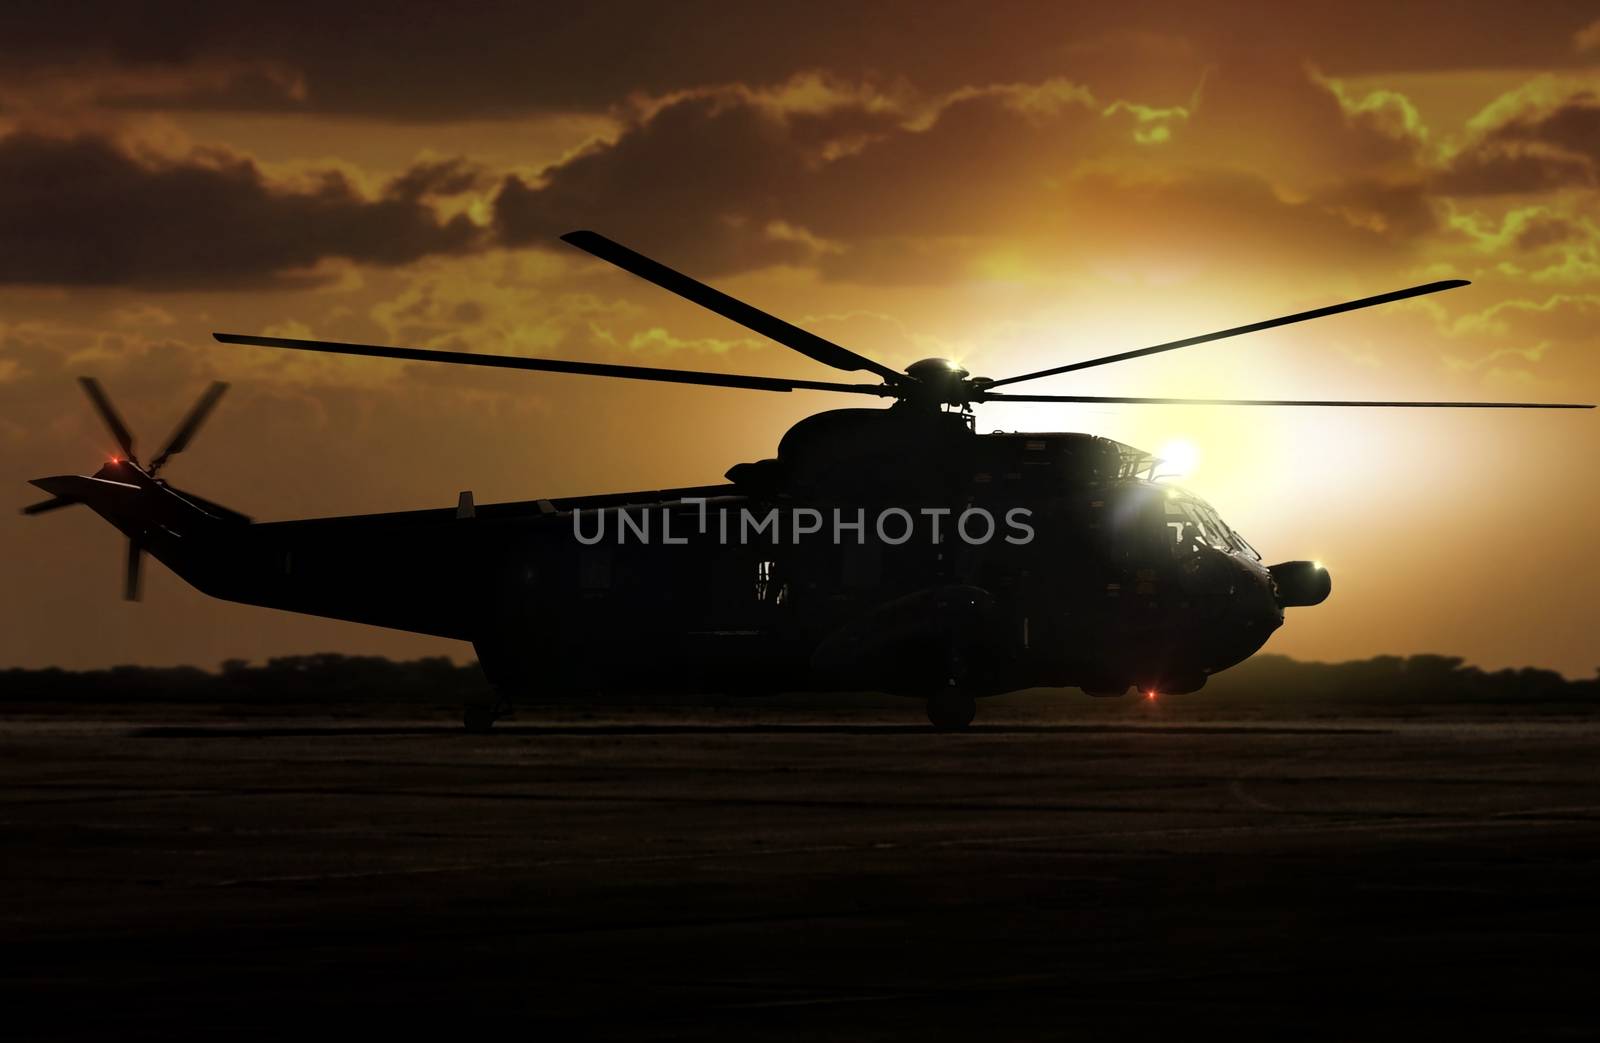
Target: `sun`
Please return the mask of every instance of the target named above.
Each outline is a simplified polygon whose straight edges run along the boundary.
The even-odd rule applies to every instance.
[[[1157,468],[1157,474],[1161,476],[1186,477],[1194,472],[1199,463],[1199,450],[1191,441],[1179,438],[1171,440],[1164,444],[1156,454],[1160,462]]]

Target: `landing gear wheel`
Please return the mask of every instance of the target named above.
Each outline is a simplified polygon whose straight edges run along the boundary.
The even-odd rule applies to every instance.
[[[463,719],[464,728],[468,733],[481,734],[489,733],[497,716],[493,707],[485,705],[470,705],[465,708]]]
[[[468,733],[482,734],[490,732],[495,721],[512,715],[514,711],[513,704],[502,689],[497,692],[494,702],[490,704],[476,703],[467,705],[463,715],[463,726]]]
[[[936,731],[960,731],[968,727],[974,719],[976,712],[976,703],[971,695],[954,691],[944,691],[931,696],[927,702],[927,715]]]

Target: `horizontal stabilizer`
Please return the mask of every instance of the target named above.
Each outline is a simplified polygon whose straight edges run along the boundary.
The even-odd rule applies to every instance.
[[[57,497],[91,505],[129,502],[138,497],[141,491],[137,485],[80,475],[60,475],[31,480],[31,484]]]

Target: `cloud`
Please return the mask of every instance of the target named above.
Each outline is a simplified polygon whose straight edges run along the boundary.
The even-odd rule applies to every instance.
[[[1206,77],[1192,121],[1182,136],[1193,157],[1211,164],[1246,170],[1276,179],[1282,186],[1304,192],[1354,174],[1365,177],[1410,177],[1417,171],[1425,130],[1406,97],[1391,91],[1358,92],[1322,75],[1297,55],[1273,49],[1231,53]]]
[[[1534,251],[1549,246],[1574,240],[1582,236],[1582,229],[1577,223],[1567,218],[1549,217],[1539,217],[1527,221],[1517,233],[1514,242],[1518,250],[1525,251]]]
[[[1574,49],[1581,53],[1600,51],[1600,19],[1596,19],[1577,31],[1573,39]]]
[[[639,100],[622,132],[532,176],[507,175],[495,196],[493,226],[502,244],[545,245],[571,227],[592,226],[704,277],[786,263],[815,266],[828,278],[870,282],[929,283],[988,278],[1009,265],[994,252],[999,241],[1035,269],[1084,251],[1086,225],[1118,230],[1102,209],[1160,211],[1170,223],[1159,228],[1130,214],[1145,244],[1190,244],[1191,205],[1205,212],[1234,207],[1215,224],[1231,240],[1260,238],[1237,227],[1282,218],[1298,229],[1310,224],[1324,243],[1407,245],[1437,224],[1416,163],[1421,134],[1414,111],[1399,96],[1364,94],[1349,102],[1299,63],[1247,62],[1204,93],[1196,108],[1103,98],[1065,78],[966,86],[938,96],[878,89],[812,74],[761,90],[737,86],[689,91],[664,100]],[[1285,136],[1309,134],[1316,144],[1290,172],[1267,157],[1282,154]],[[1276,98],[1267,115],[1249,115],[1257,92]]]
[[[1583,90],[1570,95],[1554,106],[1522,112],[1491,130],[1486,137],[1488,141],[1498,143],[1545,145],[1593,160],[1600,157],[1600,95],[1593,90]]]
[[[1465,243],[1471,252],[1456,255],[1459,274],[1546,284],[1578,285],[1600,280],[1600,225],[1586,212],[1592,208],[1587,197],[1560,195],[1509,208],[1463,209],[1458,201],[1448,201],[1447,234],[1440,237],[1439,246],[1446,248]],[[1496,202],[1499,197],[1485,197],[1475,201],[1480,207]]]
[[[1573,35],[1572,3],[1464,12],[1458,2],[1353,0],[1331,7],[1303,5],[1291,12],[1264,0],[1199,6],[1179,0],[1141,0],[1139,4],[1011,3],[974,6],[967,0],[896,0],[864,8],[857,1],[819,0],[803,5],[743,5],[735,12],[723,0],[684,0],[671,4],[613,0],[581,5],[479,4],[469,12],[435,3],[317,3],[283,0],[271,4],[167,3],[158,19],[136,4],[101,2],[12,5],[0,9],[0,77],[36,78],[43,71],[80,70],[183,72],[210,62],[287,71],[301,87],[276,90],[271,77],[244,77],[230,90],[196,89],[188,100],[174,90],[148,96],[150,104],[206,106],[242,112],[297,111],[408,120],[496,117],[542,111],[604,111],[630,92],[660,96],[710,83],[773,82],[824,62],[841,76],[907,79],[937,93],[972,84],[1064,74],[1115,96],[1140,72],[1157,81],[1162,105],[1192,88],[1194,70],[1232,48],[1313,56],[1344,73],[1451,68],[1525,68],[1578,60],[1583,48],[1593,49],[1593,27]]]
[[[490,184],[493,180],[484,168],[461,157],[420,161],[389,183],[386,194],[392,198],[415,201],[430,198],[457,196]]]
[[[562,233],[578,227],[594,227],[619,235],[648,252],[661,250],[692,270],[706,275],[805,259],[809,251],[793,240],[767,237],[763,229],[777,215],[775,203],[799,178],[800,153],[784,130],[759,111],[744,106],[722,108],[703,98],[673,104],[612,143],[598,145],[545,172],[540,182],[531,183],[514,174],[505,177],[494,199],[494,227],[501,241],[511,246],[548,245]]]
[[[810,259],[814,248],[800,228],[785,223],[785,216],[818,169],[870,146],[874,139],[895,132],[904,115],[885,100],[868,92],[834,89],[814,77],[804,77],[769,92],[736,87],[691,93],[646,106],[614,141],[598,143],[543,172],[537,181],[506,175],[495,197],[494,226],[502,242],[512,246],[544,245],[574,227],[607,229],[650,252],[659,249],[690,269],[706,275]]]
[[[829,279],[911,285],[1055,274],[1098,248],[1159,254],[1247,243],[1263,259],[1408,250],[1439,227],[1421,155],[1427,132],[1411,102],[1393,90],[1351,90],[1297,61],[1269,54],[1234,58],[1206,74],[1203,87],[1181,104],[1101,96],[1066,78],[970,84],[941,93],[916,90],[903,81],[847,80],[815,69],[759,88],[738,83],[630,96],[612,109],[620,129],[535,172],[492,170],[463,157],[427,157],[386,181],[326,162],[268,169],[230,151],[169,146],[162,156],[102,133],[66,137],[19,132],[0,139],[0,180],[18,187],[0,206],[0,282],[193,288],[321,284],[360,277],[356,266],[388,267],[498,247],[549,247],[573,227],[595,227],[704,278],[788,264],[815,268]],[[1582,118],[1554,108],[1537,116],[1513,115],[1482,134],[1497,141],[1513,133],[1582,139]]]
[[[1478,134],[1451,159],[1437,186],[1443,192],[1465,195],[1526,194],[1547,192],[1567,188],[1592,188],[1600,183],[1600,94],[1588,89],[1578,90],[1553,100],[1540,96],[1545,90],[1538,83],[1499,100],[1476,119]]]
[[[34,68],[25,57],[0,72],[0,106],[16,111],[59,113],[91,111],[98,108],[116,111],[217,111],[305,109],[307,100],[305,78],[291,66],[272,61],[201,58],[181,65],[156,64],[116,65],[87,54]]]
[[[0,264],[0,284],[40,284],[188,289],[319,283],[331,278],[324,262],[338,260],[384,266],[404,264],[429,255],[464,252],[480,245],[481,231],[464,215],[442,220],[416,195],[464,174],[435,164],[403,174],[380,198],[367,198],[336,170],[316,172],[293,185],[274,183],[250,159],[210,148],[175,159],[136,154],[135,147],[95,133],[62,138],[23,130],[0,139]]]
[[[1580,347],[1592,341],[1596,321],[1600,319],[1600,293],[1557,293],[1538,301],[1519,298],[1499,302],[1481,311],[1464,315],[1453,323],[1451,330],[1454,335],[1483,334],[1517,337],[1524,345],[1548,342]]]
[[[1439,359],[1449,372],[1476,374],[1486,385],[1513,385],[1536,390],[1553,401],[1592,401],[1589,370],[1594,324],[1600,316],[1600,293],[1555,293],[1542,299],[1511,298],[1443,323],[1440,329],[1449,339]]]

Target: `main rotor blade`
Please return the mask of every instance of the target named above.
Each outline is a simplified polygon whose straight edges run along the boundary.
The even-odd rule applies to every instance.
[[[593,231],[577,230],[561,236],[562,240],[618,267],[833,368],[848,371],[870,371],[894,385],[908,382],[906,375],[758,309],[630,249]]]
[[[636,366],[594,363],[474,353],[469,353],[221,333],[212,335],[219,342],[319,352],[546,372],[551,372],[779,392],[799,390],[819,390],[885,396],[894,395],[893,389],[882,385],[861,385]]]
[[[133,458],[133,436],[119,417],[99,382],[93,377],[84,376],[79,378],[80,383],[103,420],[115,438],[126,457]]]
[[[142,563],[144,552],[142,547],[133,537],[127,540],[127,550],[125,566],[124,599],[130,601],[139,601],[141,594]]]
[[[213,383],[195,404],[158,455],[150,463],[147,472],[153,476],[171,456],[182,453],[229,386],[225,381]]]
[[[1469,285],[1467,280],[1456,279],[1430,283],[1280,317],[1229,329],[1034,372],[992,381],[988,386],[995,387],[1113,363],[1287,325],[1316,318],[1357,310]]]
[[[992,394],[983,393],[975,401],[988,402],[1021,402],[1152,405],[1325,407],[1439,408],[1558,409],[1595,409],[1594,404],[1504,402],[1500,401],[1387,401],[1365,400],[1262,400],[1167,398],[1087,395],[1077,396],[1068,395]]]
[[[31,516],[45,513],[78,503],[79,501],[69,498],[56,496],[45,500],[34,503],[23,508],[21,513]]]

